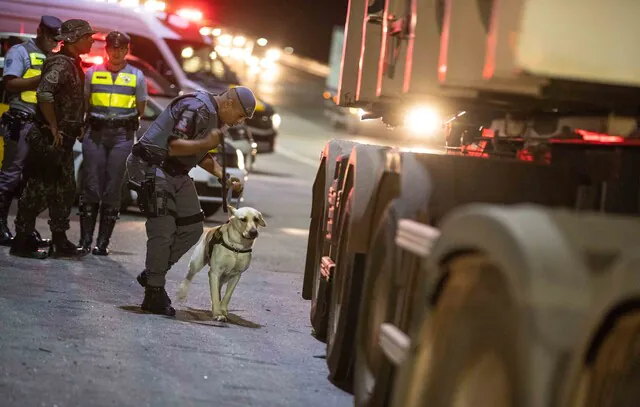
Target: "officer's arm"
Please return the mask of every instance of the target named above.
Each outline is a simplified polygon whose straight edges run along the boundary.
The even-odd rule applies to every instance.
[[[54,108],[54,95],[57,94],[60,84],[64,77],[64,65],[58,64],[44,64],[42,75],[42,79],[37,89],[36,93],[39,107],[53,133],[57,130],[57,121]]]
[[[176,106],[177,113],[177,119],[168,143],[168,154],[171,156],[189,156],[213,149],[223,140],[223,133],[218,129],[214,129],[205,137],[194,140],[199,128],[204,127],[209,120],[209,116],[202,111],[197,111],[197,106],[184,102],[187,107]]]
[[[7,53],[5,59],[5,64],[3,74],[3,81],[7,90],[14,93],[36,89],[40,81],[41,76],[36,76],[26,79],[22,77],[28,68],[25,64],[24,55],[18,50],[20,49],[13,47]]]
[[[142,72],[138,70],[136,76],[137,81],[136,88],[136,105],[139,118],[143,116],[146,106],[148,98],[148,94],[147,85],[146,81]]]
[[[211,154],[207,154],[200,162],[198,165],[205,170],[211,174],[218,178],[222,178],[222,166],[215,160]]]
[[[85,105],[84,103],[85,109],[85,114],[88,114],[90,110],[91,105],[90,104],[92,90],[91,87],[91,83],[94,70],[92,66],[87,72],[85,76],[84,91]]]

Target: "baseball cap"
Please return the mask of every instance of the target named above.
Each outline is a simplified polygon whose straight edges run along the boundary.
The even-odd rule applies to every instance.
[[[127,34],[117,31],[112,31],[107,35],[105,39],[106,43],[106,46],[115,48],[126,47],[130,42],[130,38]]]
[[[252,118],[254,112],[257,104],[255,96],[252,91],[248,88],[243,86],[237,86],[233,88],[236,92],[239,101],[247,118]]]

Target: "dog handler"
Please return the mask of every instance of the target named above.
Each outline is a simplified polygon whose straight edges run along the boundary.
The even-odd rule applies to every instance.
[[[136,279],[146,289],[141,308],[151,313],[174,316],[175,312],[164,287],[166,273],[199,239],[203,231],[203,217],[194,183],[187,173],[194,167],[198,165],[238,192],[243,188],[240,182],[223,174],[221,166],[207,152],[225,141],[221,127],[238,124],[253,116],[256,104],[255,97],[250,89],[240,86],[228,90],[218,96],[205,91],[199,91],[176,97],[134,145],[127,161],[130,187],[138,192],[138,205],[147,218],[146,225],[147,241],[145,269]]]

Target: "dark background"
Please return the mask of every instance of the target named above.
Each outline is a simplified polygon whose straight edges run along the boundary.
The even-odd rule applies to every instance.
[[[248,35],[265,37],[273,44],[281,47],[292,46],[296,54],[309,57],[327,63],[333,26],[338,25],[344,26],[347,10],[348,0],[194,0],[174,0],[169,2],[173,6],[178,5],[182,7],[191,6],[198,7],[211,19],[227,26],[236,27]]]

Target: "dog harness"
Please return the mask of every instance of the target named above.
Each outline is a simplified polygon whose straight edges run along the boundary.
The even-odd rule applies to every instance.
[[[221,227],[218,227],[214,233],[211,239],[208,244],[207,257],[209,257],[212,252],[215,245],[219,244],[231,251],[237,253],[248,253],[252,252],[252,248],[246,249],[238,249],[233,247],[226,243],[223,237],[223,233]]]

